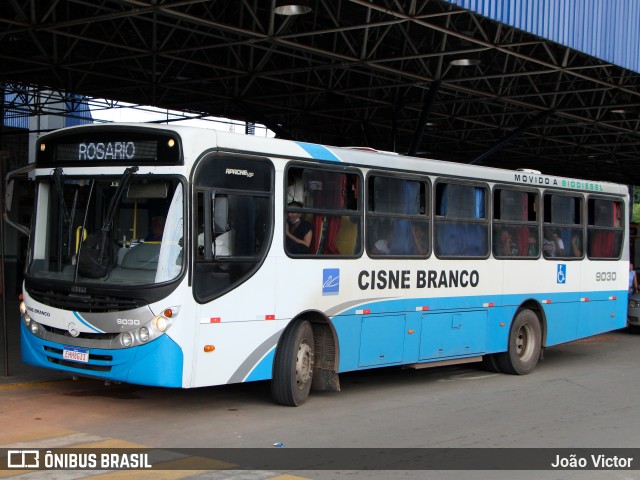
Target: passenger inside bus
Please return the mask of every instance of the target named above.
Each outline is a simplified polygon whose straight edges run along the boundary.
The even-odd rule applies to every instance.
[[[165,224],[165,216],[154,216],[152,219],[150,232],[145,238],[145,242],[152,241],[161,241],[163,235]]]
[[[286,248],[289,253],[296,254],[307,254],[311,253],[310,247],[313,235],[313,228],[310,222],[303,220],[301,212],[287,212],[287,217],[285,230],[286,238]],[[302,204],[296,200],[288,203],[289,207],[302,208]]]
[[[546,257],[560,257],[564,256],[564,243],[562,239],[556,230],[551,231],[545,231],[545,237],[543,240],[543,250]]]
[[[498,255],[503,256],[519,256],[518,248],[516,244],[512,239],[511,233],[506,229],[500,231],[497,248]]]
[[[582,238],[581,234],[577,233],[572,234],[571,243],[571,256],[576,257],[581,257],[582,255]]]
[[[386,219],[382,219],[374,217],[369,222],[369,230],[370,234],[368,238],[369,246],[368,250],[375,255],[387,255],[391,254],[392,226],[391,228],[392,222]]]
[[[529,235],[528,238],[528,248],[527,255],[530,257],[537,257],[539,252],[537,238],[533,235]]]
[[[426,255],[428,251],[428,239],[426,230],[423,224],[413,223],[411,233],[412,231],[413,249],[412,254],[422,255]]]

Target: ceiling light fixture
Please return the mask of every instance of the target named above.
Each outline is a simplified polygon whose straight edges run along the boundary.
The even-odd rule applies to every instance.
[[[459,56],[454,57],[449,61],[450,65],[457,66],[472,66],[479,65],[482,61],[473,53],[468,53],[466,54],[462,54]]]
[[[311,8],[308,1],[302,0],[278,0],[274,9],[274,13],[281,15],[288,16],[305,14],[310,12]]]
[[[623,108],[616,108],[611,110],[611,113],[618,114],[625,114],[629,111]]]
[[[473,49],[478,47],[469,39],[473,38],[473,32],[469,31],[461,31],[460,33],[466,37],[453,38],[451,41],[451,46],[454,51],[449,57],[449,63],[450,65],[463,67],[479,65],[481,63],[480,52]],[[470,51],[462,51],[456,54],[455,50],[472,50]]]

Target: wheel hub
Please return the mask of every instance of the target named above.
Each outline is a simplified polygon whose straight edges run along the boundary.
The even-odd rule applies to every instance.
[[[530,355],[530,341],[529,343],[530,329],[531,328],[527,323],[518,330],[518,334],[516,338],[516,350],[518,357],[524,360]]]
[[[313,353],[312,349],[306,340],[304,340],[299,344],[296,360],[296,384],[298,389],[302,390],[310,380],[313,372]]]

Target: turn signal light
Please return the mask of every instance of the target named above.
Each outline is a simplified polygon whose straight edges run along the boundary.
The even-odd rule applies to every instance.
[[[204,348],[204,352],[207,353],[213,352],[215,350],[215,346],[211,345],[205,345]]]

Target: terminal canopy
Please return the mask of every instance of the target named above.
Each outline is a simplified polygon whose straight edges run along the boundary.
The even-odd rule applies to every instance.
[[[53,91],[218,116],[267,125],[279,137],[340,146],[361,146],[446,160],[511,168],[530,168],[544,173],[633,184],[640,183],[639,89],[638,73],[459,7],[462,1],[426,0],[317,0],[305,2],[209,0],[61,0],[53,2],[14,0],[0,4],[0,81],[11,94],[4,103],[5,113],[23,102],[33,114],[46,110],[47,92]],[[512,13],[523,18],[540,1],[522,0],[502,3],[523,6]],[[616,28],[632,38],[611,47],[623,48],[637,38],[637,32]],[[555,12],[536,11],[540,22],[556,18]],[[585,10],[595,2],[580,0]]]

